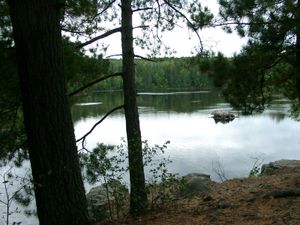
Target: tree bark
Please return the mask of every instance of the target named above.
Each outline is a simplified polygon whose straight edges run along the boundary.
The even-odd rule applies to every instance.
[[[122,39],[122,52],[123,78],[124,100],[124,105],[126,122],[126,126],[128,146],[129,167],[130,177],[130,187],[131,191],[130,200],[130,213],[133,215],[139,215],[145,210],[147,202],[147,197],[145,189],[145,179],[143,162],[142,145],[138,110],[136,97],[135,76],[134,58],[133,41],[132,15],[131,0],[121,0],[122,14],[122,29],[121,33]]]
[[[23,106],[24,120],[28,141],[28,145],[30,157],[38,216],[40,225],[82,225],[87,224],[86,200],[78,158],[73,127],[64,80],[60,20],[62,15],[60,9],[65,2],[61,0],[8,0],[13,28],[18,60],[18,66]]]

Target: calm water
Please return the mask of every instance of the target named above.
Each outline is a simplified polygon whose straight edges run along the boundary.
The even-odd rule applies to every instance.
[[[220,180],[214,169],[221,168],[228,178],[248,176],[256,157],[266,162],[282,159],[300,159],[300,141],[299,137],[300,129],[300,123],[296,122],[288,117],[289,106],[287,102],[276,102],[262,114],[250,116],[240,116],[228,124],[217,123],[210,117],[210,113],[216,109],[233,110],[220,96],[217,91],[198,91],[196,92],[176,92],[160,93],[140,92],[138,98],[142,137],[153,144],[163,144],[167,139],[171,142],[166,153],[174,161],[169,167],[170,171],[182,175],[192,172],[197,172],[210,174],[213,180]],[[111,93],[104,93],[75,97],[72,111],[74,119],[76,138],[80,137],[84,134],[107,112],[114,107],[122,104],[122,95],[119,91]],[[87,139],[87,146],[90,150],[100,142],[107,144],[119,144],[121,137],[126,137],[124,115],[122,109],[110,116],[100,125],[94,131]]]
[[[167,140],[171,141],[166,154],[174,161],[169,167],[169,171],[183,175],[192,172],[197,172],[210,174],[213,180],[220,181],[214,169],[221,168],[228,178],[248,176],[256,157],[262,159],[264,163],[281,159],[300,159],[300,140],[299,136],[300,130],[300,123],[291,120],[288,116],[288,103],[282,101],[275,103],[267,110],[263,114],[251,116],[240,116],[228,124],[216,123],[210,117],[210,113],[217,109],[232,110],[228,104],[222,99],[216,91],[201,91],[197,92],[141,93],[138,98],[141,127],[143,139],[147,139],[150,143],[162,145]],[[87,96],[80,96],[74,97],[72,111],[77,139],[87,132],[107,111],[123,103],[121,92],[112,93],[100,93]],[[99,142],[110,144],[119,144],[121,137],[126,137],[124,115],[122,109],[107,118],[87,139],[87,147],[91,149]],[[10,221],[21,221],[25,225],[33,225],[38,224],[37,218],[31,217],[27,218],[22,214],[13,214]],[[4,224],[4,214],[5,207],[1,203],[0,208],[0,224]],[[24,172],[24,167],[14,171],[21,176]],[[8,168],[1,168],[0,173],[1,174]],[[4,200],[5,195],[0,195],[0,200]],[[91,186],[86,184],[87,192]],[[3,193],[4,189],[1,185],[0,192]],[[21,208],[13,204],[11,208],[17,207]],[[34,209],[34,204],[29,208]],[[29,167],[28,162],[25,167]]]

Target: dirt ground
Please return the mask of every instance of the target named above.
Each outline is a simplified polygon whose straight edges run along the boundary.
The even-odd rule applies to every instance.
[[[214,183],[211,192],[199,194],[190,199],[178,200],[173,201],[169,206],[162,211],[151,212],[139,218],[128,218],[111,222],[105,224],[114,224],[119,225],[123,224],[138,225],[228,225],[300,225],[300,168],[291,170],[288,169],[279,171],[278,173],[273,175],[242,179],[235,179],[226,181],[222,183]]]

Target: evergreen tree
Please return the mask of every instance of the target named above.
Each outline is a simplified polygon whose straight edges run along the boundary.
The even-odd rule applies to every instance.
[[[215,76],[219,85],[222,85],[228,101],[232,103],[234,107],[240,109],[245,113],[251,113],[255,111],[261,112],[267,103],[271,100],[274,93],[280,93],[293,100],[299,99],[295,102],[299,107],[300,95],[299,44],[300,46],[299,32],[300,4],[298,0],[272,0],[268,1],[260,0],[219,0],[220,6],[220,18],[211,22],[209,26],[222,26],[228,32],[236,31],[240,36],[248,38],[248,43],[243,48],[240,54],[236,55],[226,64],[227,59],[220,57],[216,59],[214,65],[221,63],[221,67],[227,65],[227,70],[226,74]],[[214,70],[216,75],[218,72],[224,73],[224,68],[218,71]]]
[[[143,48],[147,48],[152,50],[152,55],[157,55],[162,50],[168,52],[169,48],[162,44],[161,39],[162,32],[166,30],[172,30],[175,26],[177,21],[182,20],[186,20],[190,28],[196,32],[194,25],[184,13],[189,11],[185,8],[191,6],[187,2],[179,0],[171,1],[167,0],[151,1],[148,0],[142,1],[123,0],[119,1],[114,0],[110,1],[90,1],[92,6],[96,3],[96,7],[91,8],[82,20],[72,20],[72,14],[76,14],[76,11],[70,11],[66,13],[66,18],[63,24],[64,30],[79,36],[84,32],[90,36],[90,39],[78,46],[83,47],[116,33],[121,32],[122,46],[122,73],[124,96],[124,103],[126,123],[128,145],[131,188],[131,213],[136,214],[143,212],[146,206],[146,195],[142,153],[141,133],[139,124],[138,111],[136,101],[136,96],[134,58],[141,57],[134,54],[134,44],[137,44]],[[138,13],[141,19],[141,26],[133,27],[132,18],[133,13]],[[105,29],[97,24],[103,21],[112,22],[116,27],[113,29]],[[133,38],[133,29],[142,29],[143,33],[142,39],[137,37]],[[200,5],[197,1],[193,1],[192,6],[198,10]],[[98,33],[103,30],[106,31],[102,34],[92,37],[93,32]],[[110,111],[110,113],[121,107],[121,105]]]
[[[12,35],[12,27],[8,9],[8,5],[6,1],[0,0],[0,75],[1,73],[0,80],[3,85],[0,90],[0,122],[2,129],[0,129],[0,159],[10,159],[16,156],[18,159],[27,158],[26,152],[27,148],[26,141],[26,137],[23,124],[23,117],[21,105],[21,101],[19,87],[19,83],[17,71],[17,63],[15,47]],[[81,50],[77,48],[78,42],[72,43],[69,37],[64,37],[63,40],[64,56],[64,72],[66,79],[68,92],[72,92],[80,88],[85,84],[94,80],[100,76],[108,73],[109,65],[109,60],[103,59],[102,55],[92,54],[94,55],[87,55]],[[70,4],[67,5],[74,8],[76,4]]]
[[[62,1],[45,0],[41,1],[28,1],[8,0],[13,29],[17,56],[18,72],[20,83],[25,128],[27,136],[29,154],[30,158],[38,217],[40,225],[82,225],[87,224],[87,212],[85,195],[76,147],[72,121],[65,87],[64,74],[62,44],[60,24]]]

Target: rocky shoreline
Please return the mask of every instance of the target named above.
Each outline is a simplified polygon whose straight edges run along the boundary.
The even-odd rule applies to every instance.
[[[187,192],[192,194],[179,198],[163,209],[150,212],[140,218],[132,218],[128,217],[114,221],[97,224],[130,224],[135,225],[139,224],[148,225],[183,225],[181,224],[198,225],[257,225],[284,224],[295,225],[300,224],[300,160],[280,160],[262,166],[261,174],[259,176],[240,179],[233,179],[225,181],[221,183],[212,182],[208,175],[198,174],[188,175]]]

